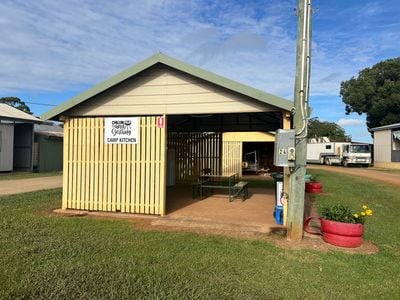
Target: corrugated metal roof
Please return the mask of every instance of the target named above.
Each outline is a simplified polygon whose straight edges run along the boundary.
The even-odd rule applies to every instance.
[[[393,124],[388,125],[372,128],[369,130],[373,132],[376,131],[386,130],[389,129],[400,128],[400,123],[395,123]]]
[[[293,102],[283,98],[262,91],[240,83],[215,74],[160,53],[158,53],[143,61],[99,84],[73,98],[65,102],[45,113],[41,116],[43,120],[54,119],[64,112],[98,94],[147,69],[158,63],[163,64],[175,69],[228,89],[247,96],[259,101],[289,112],[293,106]]]
[[[33,116],[4,103],[0,103],[0,119],[8,120],[13,121],[18,121],[29,122],[39,123],[43,122],[39,119]]]

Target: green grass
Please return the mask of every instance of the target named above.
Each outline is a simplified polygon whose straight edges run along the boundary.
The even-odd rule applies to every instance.
[[[128,220],[108,220],[80,217],[64,217],[48,215],[43,212],[60,206],[60,189],[4,197],[0,197],[0,298],[49,299],[73,299],[120,298],[131,299],[154,298],[190,299],[194,298],[209,299],[315,299],[332,298],[375,299],[380,298],[395,299],[400,297],[400,239],[398,222],[400,213],[400,188],[373,182],[365,179],[353,179],[348,176],[313,170],[323,184],[326,195],[317,195],[317,201],[322,205],[335,202],[346,203],[358,208],[362,204],[367,203],[374,209],[375,215],[367,222],[365,238],[377,244],[381,251],[372,255],[348,254],[336,251],[323,253],[312,250],[291,250],[278,248],[264,241],[250,240],[240,240],[218,236],[205,236],[189,233],[158,232],[137,230]]]
[[[29,172],[16,172],[4,173],[0,173],[0,181],[3,180],[22,179],[30,178],[45,177],[62,175],[62,172],[60,171],[55,171],[53,172],[43,172],[39,173]]]

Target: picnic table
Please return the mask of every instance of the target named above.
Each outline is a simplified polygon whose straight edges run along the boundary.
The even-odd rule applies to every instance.
[[[248,182],[243,181],[239,181],[239,173],[230,173],[228,174],[206,174],[200,175],[197,182],[193,184],[193,198],[199,197],[203,199],[212,195],[215,189],[223,189],[228,190],[229,201],[233,201],[236,197],[241,196],[244,201],[248,196]]]

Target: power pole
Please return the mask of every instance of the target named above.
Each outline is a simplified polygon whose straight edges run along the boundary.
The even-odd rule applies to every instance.
[[[287,223],[287,240],[301,240],[303,236],[304,206],[305,188],[306,160],[307,130],[310,69],[311,47],[311,0],[299,0],[297,12],[298,18],[297,58],[296,59],[296,71],[294,97],[293,126],[295,130],[295,149],[296,153],[295,162],[295,166],[290,171],[290,184]]]

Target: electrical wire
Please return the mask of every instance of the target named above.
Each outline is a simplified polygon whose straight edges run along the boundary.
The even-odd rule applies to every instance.
[[[299,97],[301,118],[302,118],[302,126],[300,130],[296,132],[296,138],[307,138],[307,129],[308,107],[309,90],[310,74],[310,63],[311,33],[311,0],[307,0],[309,1],[304,1],[304,5],[303,9],[304,13],[303,25],[302,46],[301,68]]]
[[[48,106],[58,106],[55,104],[41,103],[34,102],[30,102],[24,101],[24,103],[29,104],[37,105]]]

